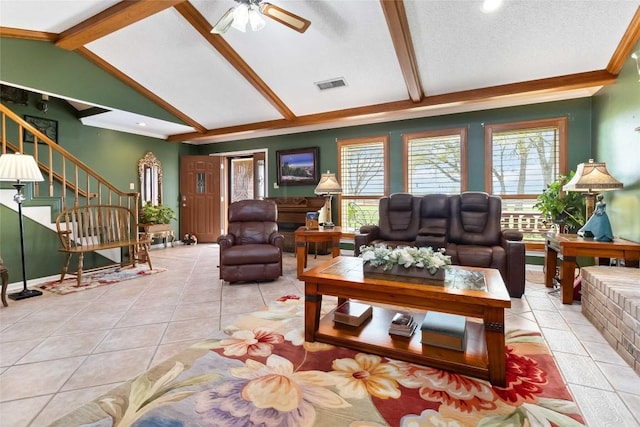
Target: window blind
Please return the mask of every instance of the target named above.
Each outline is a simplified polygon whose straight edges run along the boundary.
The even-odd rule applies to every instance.
[[[407,140],[407,191],[413,194],[423,194],[438,193],[453,194],[461,192],[461,136],[458,134],[441,136],[412,138]]]
[[[340,161],[340,173],[342,189],[342,196],[383,196],[385,187],[385,145],[383,141],[377,142],[350,144],[343,144],[340,151],[341,158]]]
[[[492,179],[492,193],[498,195],[536,195],[542,193],[546,186],[558,178],[560,162],[560,134],[558,126],[493,132],[492,137],[491,173]]]
[[[339,175],[343,193],[339,197],[340,222],[343,232],[356,232],[361,226],[378,222],[378,200],[385,195],[387,168],[386,164],[388,137],[348,140],[338,141],[339,155]]]

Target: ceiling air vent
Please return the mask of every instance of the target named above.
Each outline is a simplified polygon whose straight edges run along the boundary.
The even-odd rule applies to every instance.
[[[314,84],[322,91],[334,88],[344,87],[347,86],[345,79],[341,77],[339,78],[333,79],[321,82],[315,82]]]

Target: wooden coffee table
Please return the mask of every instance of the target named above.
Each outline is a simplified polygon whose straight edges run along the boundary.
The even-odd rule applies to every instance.
[[[466,267],[451,267],[455,269],[476,271],[484,274],[486,290],[466,290],[460,277],[463,273],[448,272],[444,285],[420,284],[364,277],[361,258],[339,256],[303,273],[300,278],[305,282],[305,341],[318,341],[354,349],[391,358],[448,370],[489,380],[493,385],[504,386],[506,361],[504,327],[504,309],[511,306],[510,297],[498,270]],[[467,322],[467,344],[463,352],[421,344],[421,334],[418,329],[411,338],[398,337],[387,334],[392,315],[401,309],[375,307],[371,318],[361,326],[355,327],[334,323],[332,312],[320,319],[320,311],[323,295],[337,296],[340,302],[349,299],[419,309],[410,311],[417,322],[421,323],[425,312],[430,310],[472,317],[480,320]]]

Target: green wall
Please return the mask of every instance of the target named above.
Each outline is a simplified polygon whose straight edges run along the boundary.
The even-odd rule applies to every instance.
[[[156,104],[89,61],[79,54],[58,48],[54,44],[46,42],[0,37],[0,80],[38,91],[46,92],[103,106],[114,109],[119,109],[177,123],[183,123],[182,121]]]
[[[601,89],[593,98],[593,131],[595,160],[606,162],[609,173],[624,184],[624,189],[605,193],[605,200],[607,204],[607,211],[615,235],[640,243],[640,79],[635,60],[629,58],[624,65],[615,84]],[[640,42],[635,47],[634,51],[638,51],[640,47]]]
[[[545,118],[568,117],[568,170],[575,170],[575,165],[591,154],[591,99],[585,98],[562,101],[441,116],[335,129],[212,144],[199,147],[202,154],[231,152],[239,150],[261,149],[268,148],[268,196],[311,196],[316,185],[302,186],[283,186],[278,189],[273,188],[277,173],[275,152],[280,149],[290,149],[316,146],[320,147],[320,167],[322,171],[330,170],[335,172],[337,167],[337,140],[383,135],[390,135],[391,193],[403,191],[403,180],[402,137],[403,133],[465,126],[468,130],[469,185],[470,191],[484,191],[484,159],[485,155],[484,134],[484,124],[532,120]]]

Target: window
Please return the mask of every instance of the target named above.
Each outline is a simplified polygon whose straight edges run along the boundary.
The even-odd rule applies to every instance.
[[[558,118],[525,122],[491,125],[485,127],[487,175],[485,181],[489,193],[500,196],[503,200],[502,219],[504,228],[516,228],[523,232],[527,240],[538,240],[542,238],[541,233],[547,231],[549,227],[542,224],[543,217],[533,206],[537,200],[537,196],[543,192],[547,186],[561,175],[566,175],[566,155],[567,137],[566,132],[567,122],[566,118]]]
[[[420,195],[435,193],[457,194],[467,189],[466,151],[467,141],[467,132],[465,128],[459,128],[407,134],[403,135],[404,156],[407,160],[407,166],[404,185],[405,191],[413,194]]]
[[[378,200],[387,194],[388,190],[388,135],[379,137],[343,140],[338,140],[338,174],[342,188],[342,193],[339,197],[339,214],[340,222],[343,232],[356,232],[362,224],[378,224]]]

